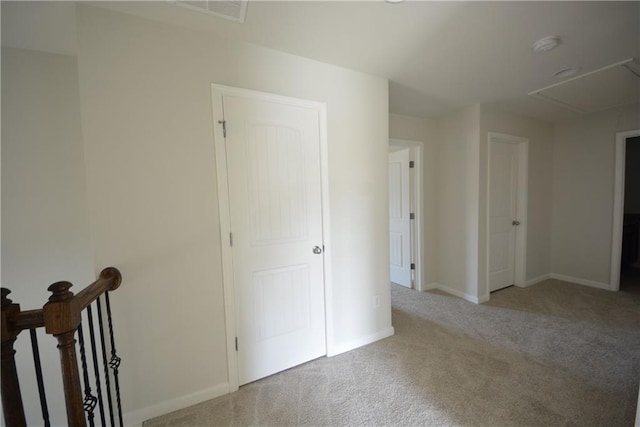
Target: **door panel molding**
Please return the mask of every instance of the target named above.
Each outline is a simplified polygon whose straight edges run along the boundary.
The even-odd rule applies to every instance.
[[[324,249],[323,259],[326,354],[330,356],[335,354],[334,331],[332,308],[333,295],[332,284],[330,225],[328,162],[327,129],[327,116],[325,103],[294,98],[262,92],[216,84],[211,84],[214,147],[218,197],[218,206],[220,227],[223,285],[229,392],[239,389],[238,356],[236,349],[236,306],[231,237],[230,199],[228,178],[227,155],[225,145],[225,130],[223,96],[231,96],[278,103],[296,107],[306,108],[316,111],[318,115],[320,155],[322,234]]]

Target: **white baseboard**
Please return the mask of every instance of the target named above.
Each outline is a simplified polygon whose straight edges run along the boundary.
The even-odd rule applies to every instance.
[[[611,290],[610,285],[606,283],[589,280],[555,273],[551,273],[550,278],[568,282],[587,286],[607,290]]]
[[[489,296],[484,296],[479,298],[450,287],[446,285],[440,283],[434,282],[430,282],[427,286],[425,290],[437,289],[455,296],[466,300],[475,304],[478,304],[489,300]]]
[[[549,279],[551,278],[551,274],[549,273],[528,280],[522,285],[518,285],[516,286],[523,287],[528,287]]]
[[[124,414],[124,424],[129,427],[140,427],[144,421],[176,411],[226,394],[230,392],[229,383],[223,383],[207,389],[173,399],[162,402],[137,410],[129,412]],[[393,335],[394,331],[393,326],[385,329],[338,346],[334,346],[331,352],[328,356],[334,356],[363,346]]]
[[[141,409],[129,412],[124,414],[124,425],[131,427],[136,427],[141,426],[144,421],[182,409],[229,393],[229,383],[223,383],[194,393],[158,403]]]
[[[426,285],[423,289],[423,291],[433,290],[434,289],[438,289],[438,283],[434,282],[431,282],[427,284]]]
[[[528,280],[522,285],[516,285],[519,287],[528,287],[536,284],[548,279],[555,279],[605,290],[611,290],[610,285],[606,283],[594,281],[553,273],[549,273]],[[424,287],[423,291],[437,289],[450,294],[464,299],[472,303],[479,304],[490,300],[490,296],[486,295],[478,298],[474,296],[440,283],[436,282],[431,282]]]
[[[394,335],[394,327],[390,327],[385,329],[366,336],[360,337],[357,339],[344,344],[334,345],[328,350],[327,356],[330,357],[361,347],[374,342],[388,337]]]

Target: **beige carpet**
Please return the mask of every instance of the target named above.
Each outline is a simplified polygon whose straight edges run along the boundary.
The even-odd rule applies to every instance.
[[[237,392],[146,422],[144,426],[283,425],[380,425],[557,426],[633,426],[640,375],[640,295],[614,293],[553,280],[549,280],[526,289],[510,288],[492,294],[490,303],[476,305],[437,291],[420,293],[392,285],[394,336],[359,349],[331,358],[322,358],[245,386]]]

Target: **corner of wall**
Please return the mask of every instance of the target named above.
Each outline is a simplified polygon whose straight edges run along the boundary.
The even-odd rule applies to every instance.
[[[437,280],[444,287],[477,301],[482,294],[478,286],[478,245],[480,194],[480,105],[476,104],[438,119],[436,128],[437,150],[436,174],[438,183],[436,191],[437,251]]]
[[[229,393],[229,383],[222,383],[193,393],[168,400],[133,411],[123,414],[124,421],[124,425],[131,427],[141,426],[145,421],[204,402],[224,395]]]

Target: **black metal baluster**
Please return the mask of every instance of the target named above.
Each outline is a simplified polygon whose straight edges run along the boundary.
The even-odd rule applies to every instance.
[[[101,391],[101,386],[99,370],[98,363],[96,343],[95,339],[93,319],[91,305],[87,306],[87,316],[89,324],[90,340],[93,361],[95,381],[96,387],[96,391],[98,399],[99,410],[103,427],[106,427],[106,419],[104,409],[103,399]]]
[[[111,359],[109,363],[114,372],[114,381],[116,392],[116,396],[118,413],[120,422],[120,427],[123,427],[123,419],[122,414],[120,392],[119,385],[118,370],[121,362],[121,358],[117,356],[116,352],[111,313],[109,297],[109,292],[105,292],[105,297],[107,312],[108,324],[110,337],[111,351]]]
[[[91,394],[91,389],[89,379],[88,369],[86,359],[86,354],[84,342],[84,337],[82,324],[80,324],[77,331],[80,349],[80,355],[84,386],[84,393],[83,408],[87,414],[87,418],[91,427],[94,427],[94,412],[97,402],[97,398]]]
[[[32,328],[30,330],[32,349],[36,376],[43,419],[45,427],[50,427],[49,413],[47,404],[42,371],[37,338],[36,329]]]
[[[98,320],[100,332],[100,336],[102,357],[107,395],[107,400],[110,418],[111,427],[115,427],[113,410],[112,397],[111,391],[109,374],[105,341],[104,336],[104,332],[102,314],[101,308],[100,297],[98,297],[96,301],[97,301],[97,308]]]

